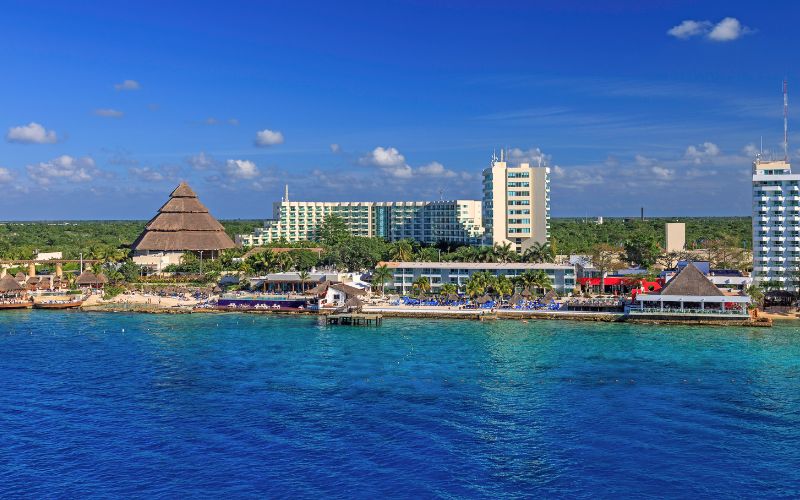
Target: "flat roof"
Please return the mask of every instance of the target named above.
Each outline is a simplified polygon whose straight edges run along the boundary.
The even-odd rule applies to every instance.
[[[564,265],[548,263],[485,263],[463,262],[381,262],[377,265],[385,265],[390,268],[411,268],[415,269],[422,268],[435,268],[439,269],[450,268],[473,269],[498,270],[514,270],[518,269],[533,270],[543,270],[550,269],[557,270],[561,269],[566,270],[574,270],[574,265]]]

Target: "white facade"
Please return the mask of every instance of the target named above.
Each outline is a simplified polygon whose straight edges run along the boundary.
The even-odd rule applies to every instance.
[[[500,160],[493,159],[491,166],[483,170],[483,217],[486,230],[485,243],[490,245],[511,243],[516,252],[521,253],[535,243],[545,243],[549,240],[550,200],[550,167],[534,167],[527,163],[512,165],[505,161],[501,152]]]
[[[752,186],[753,194],[753,214],[752,218],[753,238],[753,278],[756,283],[772,282],[781,284],[780,288],[792,291],[798,290],[798,266],[800,266],[800,174],[792,174],[790,164],[785,161],[764,161],[757,159],[753,164]]]
[[[354,236],[379,237],[392,241],[409,239],[431,244],[443,241],[466,244],[479,244],[483,236],[481,202],[474,200],[452,200],[428,202],[297,202],[281,201],[273,204],[273,219],[266,221],[265,226],[248,235],[237,235],[237,243],[249,246],[261,245],[282,239],[291,242],[312,240],[316,238],[316,230],[328,215],[335,215],[341,218]]]
[[[543,270],[548,276],[555,291],[562,293],[569,293],[575,288],[575,267],[571,265],[562,265],[546,263],[483,263],[461,262],[387,262],[382,264],[387,266],[393,272],[393,280],[387,284],[387,288],[392,288],[401,293],[407,293],[412,289],[414,281],[422,277],[428,278],[432,292],[437,293],[442,285],[448,283],[456,285],[460,290],[471,276],[479,272],[488,272],[496,276],[505,276],[512,278],[519,276],[527,271]]]

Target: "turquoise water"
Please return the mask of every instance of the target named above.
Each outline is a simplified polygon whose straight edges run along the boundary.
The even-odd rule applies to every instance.
[[[311,317],[278,317],[247,315],[139,315],[41,311],[0,312],[0,495],[37,497],[130,496],[183,497],[222,496],[363,497],[624,496],[638,495],[677,496],[800,497],[800,328],[781,326],[772,329],[663,327],[545,321],[517,322],[424,321],[387,319],[381,328],[328,327]]]

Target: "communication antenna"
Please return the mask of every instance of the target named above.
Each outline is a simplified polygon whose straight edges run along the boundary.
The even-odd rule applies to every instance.
[[[285,189],[284,200],[285,202],[289,202],[289,191],[288,184],[285,184]]]
[[[788,97],[787,80],[784,78],[783,85],[784,113],[784,161],[788,161]]]
[[[444,190],[441,188],[439,189],[440,201],[444,201]]]

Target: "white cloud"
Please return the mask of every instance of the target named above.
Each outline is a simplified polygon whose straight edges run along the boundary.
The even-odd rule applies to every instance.
[[[653,165],[656,163],[656,160],[652,158],[649,158],[643,155],[637,154],[634,158],[635,163],[639,166],[645,167]]]
[[[557,178],[561,178],[565,177],[566,173],[565,169],[559,166],[554,166],[552,172],[554,177]]]
[[[127,79],[120,83],[114,85],[114,88],[118,91],[129,91],[138,90],[142,87],[138,81]]]
[[[332,143],[331,145],[330,143],[330,149],[332,153],[337,154],[341,152],[342,150],[340,145],[336,143]]]
[[[232,118],[228,119],[228,124],[232,126],[238,126],[240,122],[239,121],[237,118]]]
[[[8,142],[36,144],[56,143],[58,139],[55,131],[50,130],[46,130],[43,125],[32,122],[27,125],[23,125],[9,128],[6,138]]]
[[[369,165],[378,167],[388,174],[400,178],[410,178],[413,173],[412,168],[407,164],[404,156],[395,147],[389,147],[385,148],[379,146],[366,155],[360,158],[359,162],[363,165]]]
[[[435,161],[426,165],[419,167],[417,171],[421,174],[426,175],[441,177],[455,177],[457,174],[453,171],[447,169],[440,163]]]
[[[742,153],[746,156],[750,158],[754,158],[755,156],[759,154],[760,150],[759,149],[755,144],[751,143],[749,143],[742,149]]]
[[[668,180],[672,180],[675,176],[675,170],[659,166],[654,166],[650,169],[656,179],[664,181]]]
[[[216,125],[218,122],[216,118],[211,117],[204,119],[203,123],[207,125]]]
[[[259,170],[253,161],[246,160],[234,160],[230,159],[226,161],[225,174],[236,179],[253,179],[259,176]]]
[[[149,167],[133,167],[128,170],[132,175],[142,180],[152,182],[156,182],[164,180],[165,176],[160,172],[156,170]]]
[[[279,131],[274,131],[267,129],[265,129],[257,132],[255,141],[255,145],[261,147],[267,147],[284,143],[284,138],[283,134]]]
[[[708,21],[684,20],[682,23],[673,27],[666,32],[670,35],[680,39],[687,39],[696,36],[705,34],[710,28],[712,23]]]
[[[121,111],[109,108],[99,108],[94,110],[94,114],[98,116],[110,118],[120,118],[125,114]]]
[[[89,157],[76,158],[67,155],[63,155],[48,162],[41,162],[37,164],[28,165],[26,168],[29,175],[33,181],[42,186],[48,186],[53,182],[67,181],[70,182],[87,182],[92,180],[99,172],[93,159]]]
[[[667,34],[683,40],[695,37],[704,36],[708,39],[717,42],[724,42],[736,40],[742,36],[755,32],[750,28],[742,25],[737,18],[727,17],[716,24],[706,20],[701,21],[697,20],[685,20],[680,24],[673,27],[667,31]]]
[[[727,17],[718,23],[711,31],[708,35],[708,39],[715,41],[722,42],[735,40],[744,35],[753,32],[750,28],[741,25],[740,21],[735,18]]]
[[[187,163],[197,170],[206,170],[216,165],[215,159],[211,156],[203,152],[191,156],[186,159]]]
[[[10,183],[13,180],[13,176],[10,171],[6,168],[4,168],[0,167],[0,184]]]
[[[508,151],[508,160],[519,163],[529,163],[532,165],[537,166],[540,164],[544,165],[549,158],[549,157],[542,152],[539,148],[532,148],[527,150],[523,150],[519,148],[513,148]]]
[[[687,147],[684,156],[687,159],[698,165],[720,155],[720,148],[715,144],[711,142],[705,142],[697,146],[691,145]]]

